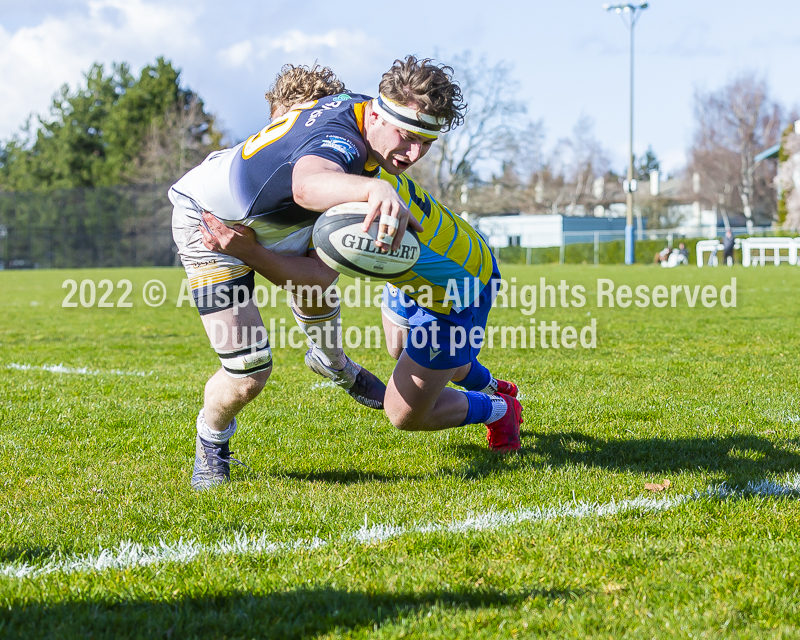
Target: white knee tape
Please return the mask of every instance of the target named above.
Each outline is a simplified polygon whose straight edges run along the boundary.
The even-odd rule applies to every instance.
[[[222,366],[228,375],[235,378],[242,378],[270,369],[272,365],[272,355],[268,339],[264,339],[254,345],[232,351],[217,351]]]

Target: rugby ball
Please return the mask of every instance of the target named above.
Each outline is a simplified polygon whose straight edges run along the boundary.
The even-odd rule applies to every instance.
[[[338,272],[352,277],[366,276],[384,279],[393,279],[410,270],[419,259],[420,247],[416,232],[409,227],[405,231],[399,249],[384,254],[374,244],[378,233],[379,221],[375,220],[366,234],[361,228],[371,206],[365,202],[352,202],[335,206],[329,209],[318,218],[313,229],[313,245],[323,262]]]

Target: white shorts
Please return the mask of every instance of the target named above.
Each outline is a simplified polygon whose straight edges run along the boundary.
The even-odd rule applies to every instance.
[[[203,223],[200,214],[189,199],[171,189],[168,196],[173,203],[172,229],[179,256],[187,274],[195,302],[201,315],[218,311],[246,302],[250,297],[254,288],[254,274],[251,268],[236,258],[207,249],[203,243],[199,226]],[[307,254],[310,246],[313,227],[292,230],[278,229],[257,220],[221,221],[231,225],[244,224],[251,227],[256,233],[256,238],[262,246],[283,255],[302,256]]]

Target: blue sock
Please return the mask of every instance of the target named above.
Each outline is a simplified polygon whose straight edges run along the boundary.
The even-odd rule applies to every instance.
[[[472,391],[463,392],[468,399],[468,409],[466,417],[460,426],[471,424],[481,424],[486,422],[490,417],[492,413],[492,403],[491,396],[486,394]]]
[[[490,371],[475,359],[471,363],[470,371],[464,379],[458,382],[452,383],[464,388],[468,391],[481,391],[487,387],[492,379]]]

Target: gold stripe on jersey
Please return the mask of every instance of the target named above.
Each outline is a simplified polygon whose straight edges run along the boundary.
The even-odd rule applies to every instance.
[[[382,171],[380,177],[392,185],[407,205],[411,213],[423,226],[423,231],[417,233],[422,249],[420,259],[413,269],[402,276],[390,281],[412,298],[419,299],[430,309],[442,313],[448,313],[452,307],[451,300],[445,301],[448,283],[453,281],[464,296],[465,278],[471,282],[469,294],[470,302],[475,293],[475,279],[479,280],[478,291],[489,282],[494,268],[491,251],[477,231],[462,218],[454,214],[406,176],[394,176]],[[424,297],[426,289],[432,291],[430,304]]]
[[[369,101],[364,102],[358,103],[353,106],[353,110],[358,128],[364,135],[364,123],[366,107]]]
[[[245,265],[238,265],[234,266],[223,266],[214,268],[189,278],[189,283],[192,290],[195,290],[212,285],[234,280],[249,273],[252,269]]]
[[[369,104],[369,101],[365,101],[354,105],[353,110],[357,125],[363,136],[364,134],[364,123],[367,105]],[[371,163],[368,158],[365,164],[365,171],[371,172],[378,168],[378,163]]]

